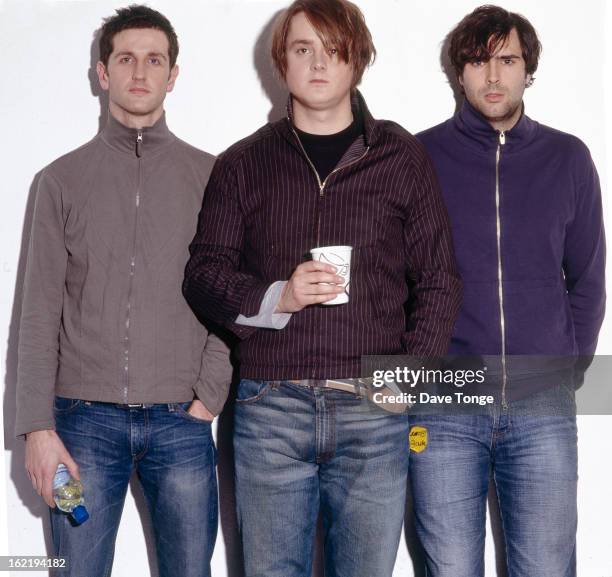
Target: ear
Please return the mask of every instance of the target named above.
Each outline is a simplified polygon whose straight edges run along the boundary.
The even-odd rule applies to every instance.
[[[457,79],[459,84],[462,88],[464,87],[462,74],[458,74],[457,77]]]
[[[96,65],[96,70],[99,81],[101,88],[105,91],[109,89],[109,81],[108,72],[106,66],[99,60]]]
[[[169,77],[167,85],[166,92],[170,92],[173,90],[176,79],[179,73],[179,67],[176,63],[170,71]]]
[[[531,87],[534,81],[534,79],[531,74],[527,74],[525,80],[525,87],[527,88]]]

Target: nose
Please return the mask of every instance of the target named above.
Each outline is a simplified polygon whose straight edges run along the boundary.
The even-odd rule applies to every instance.
[[[328,55],[326,50],[314,50],[311,66],[312,69],[317,71],[326,70],[328,63]]]
[[[133,68],[132,77],[133,80],[143,80],[146,75],[145,71],[146,69],[144,61],[140,59],[136,59],[136,61]]]
[[[496,60],[493,58],[486,63],[487,69],[487,84],[495,84],[499,82],[499,69]]]

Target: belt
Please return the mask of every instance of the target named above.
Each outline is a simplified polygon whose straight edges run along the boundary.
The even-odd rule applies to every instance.
[[[315,379],[289,380],[285,381],[292,384],[310,387],[319,387],[340,390],[360,395],[367,394],[368,389],[372,387],[372,379],[349,378],[351,379],[338,379],[334,380],[328,379]]]
[[[404,402],[397,402],[393,403],[383,400],[375,400],[374,393],[382,393],[378,398],[383,399],[387,398],[396,394],[393,390],[387,387],[373,387],[373,378],[350,378],[348,379],[330,379],[324,380],[314,379],[290,380],[284,381],[292,384],[310,387],[319,387],[345,391],[361,396],[365,397],[379,407],[391,413],[403,413],[410,405]]]

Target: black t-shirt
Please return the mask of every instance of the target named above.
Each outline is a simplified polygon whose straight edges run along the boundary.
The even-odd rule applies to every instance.
[[[359,117],[355,117],[352,123],[346,128],[340,132],[328,135],[317,135],[304,132],[300,130],[296,127],[296,132],[309,158],[313,164],[322,183],[336,166],[346,151],[359,135],[363,133],[363,120]]]

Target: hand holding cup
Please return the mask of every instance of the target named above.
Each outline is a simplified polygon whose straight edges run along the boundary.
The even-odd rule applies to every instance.
[[[310,305],[317,304],[325,304],[345,292],[344,277],[336,274],[337,268],[327,263],[315,259],[301,264],[297,267],[281,293],[281,297],[274,312],[281,313],[292,313],[297,312]]]
[[[342,278],[342,286],[344,290],[333,299],[322,303],[326,305],[334,305],[347,303],[349,298],[351,260],[352,246],[328,246],[326,247],[320,247],[310,250],[313,260],[323,263],[328,263],[336,267],[336,274]]]

